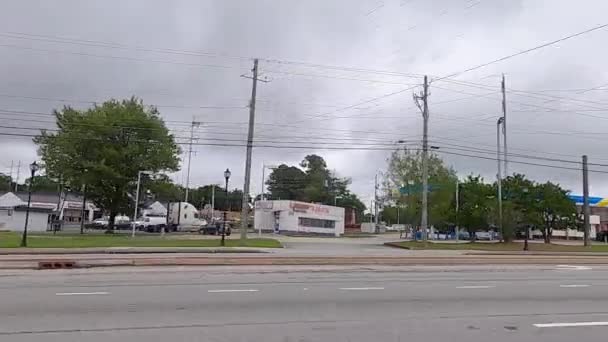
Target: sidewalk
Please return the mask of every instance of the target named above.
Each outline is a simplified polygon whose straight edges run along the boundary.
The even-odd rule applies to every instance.
[[[177,253],[267,253],[269,248],[235,247],[88,247],[86,248],[0,248],[0,256],[5,255],[54,255],[77,254],[124,254]]]

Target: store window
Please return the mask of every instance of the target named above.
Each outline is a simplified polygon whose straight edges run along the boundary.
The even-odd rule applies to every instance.
[[[334,229],[335,227],[335,221],[333,220],[328,220],[311,218],[301,217],[299,219],[299,225],[301,226],[308,227],[323,228]]]

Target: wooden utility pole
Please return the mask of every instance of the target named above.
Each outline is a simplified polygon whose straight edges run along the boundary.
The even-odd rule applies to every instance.
[[[255,110],[258,74],[258,58],[254,59],[254,63],[252,71],[253,75],[252,90],[249,111],[249,122],[247,144],[244,185],[243,189],[240,238],[242,242],[247,239],[247,235],[249,212],[249,196],[251,172],[251,165],[253,142],[255,118]]]
[[[505,179],[508,175],[507,146],[507,117],[506,100],[506,96],[505,77],[503,73],[502,78],[501,86],[502,94],[502,98],[503,126],[503,143],[504,149],[503,147],[504,161],[504,175]]]
[[[583,154],[582,158],[583,180],[583,205],[584,227],[584,246],[589,246],[590,244],[589,238],[590,226],[590,219],[589,196],[588,171],[587,156]]]
[[[422,113],[423,119],[423,144],[422,148],[423,152],[422,157],[422,199],[421,220],[422,240],[427,241],[428,217],[428,121],[429,117],[428,104],[428,77],[424,75],[424,81],[423,90],[420,95],[414,93],[414,100]],[[422,101],[422,104],[419,102]]]

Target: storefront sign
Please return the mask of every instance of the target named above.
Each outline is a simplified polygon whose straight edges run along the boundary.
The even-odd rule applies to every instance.
[[[329,214],[330,211],[329,208],[317,205],[304,203],[291,202],[290,204],[290,208],[295,212],[306,213],[313,212],[311,213],[322,214]]]

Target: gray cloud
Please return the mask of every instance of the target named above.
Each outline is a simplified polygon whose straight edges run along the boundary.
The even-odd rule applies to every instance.
[[[377,142],[385,146],[401,139],[421,139],[421,117],[412,100],[410,90],[351,108],[343,108],[422,83],[422,77],[409,74],[446,75],[602,23],[608,4],[602,1],[588,1],[580,7],[563,0],[546,3],[527,1],[362,1],[236,1],[105,1],[101,2],[13,0],[0,4],[1,94],[62,99],[66,102],[0,96],[0,109],[47,113],[65,104],[86,108],[86,101],[138,95],[147,103],[168,106],[158,108],[177,136],[187,136],[188,122],[195,118],[205,124],[195,132],[201,144],[215,138],[237,140],[225,144],[241,144],[245,140],[251,81],[240,76],[251,69],[250,59],[168,53],[55,42],[44,39],[15,39],[5,34],[15,32],[115,43],[139,47],[212,52],[222,55],[263,58],[394,71],[407,75],[314,67],[298,64],[260,61],[260,70],[272,82],[259,84],[256,132],[259,140],[276,140],[284,144],[312,147],[308,149],[253,149],[252,192],[260,192],[262,164],[297,163],[308,153],[321,154],[340,175],[353,178],[353,188],[367,202],[373,191],[373,175],[384,167],[389,151],[364,149]],[[602,44],[608,32],[599,31],[453,78],[486,86],[479,86],[443,81],[432,82],[430,136],[444,151],[493,157],[493,155],[447,148],[495,148],[495,122],[500,113],[499,79],[493,75],[507,74],[508,87],[529,93],[508,92],[510,152],[578,161],[585,152],[593,162],[608,163],[601,134],[608,122],[601,118],[608,107],[608,91],[547,91],[563,89],[586,89],[608,83],[608,75],[604,64],[607,48]],[[222,172],[227,166],[233,170],[232,185],[242,187],[245,152],[244,147],[220,147],[196,145],[190,182],[196,185],[222,181]],[[28,138],[5,135],[10,133],[30,131],[0,128],[0,168],[6,172],[11,160],[28,163],[36,157],[35,147]],[[580,193],[581,172],[511,163],[509,171],[525,173],[540,181],[552,180]],[[445,154],[445,160],[462,174],[481,173],[487,180],[495,177],[495,161]],[[50,117],[0,112],[0,126],[48,127]],[[592,193],[604,196],[608,191],[608,178],[604,173],[591,174]],[[350,141],[362,150],[324,150],[321,143],[335,147]],[[517,160],[571,167],[575,164],[513,158]],[[244,107],[240,109],[202,109],[197,106]],[[580,100],[556,99],[548,96],[568,97]],[[179,182],[184,178],[179,172],[175,177]]]

